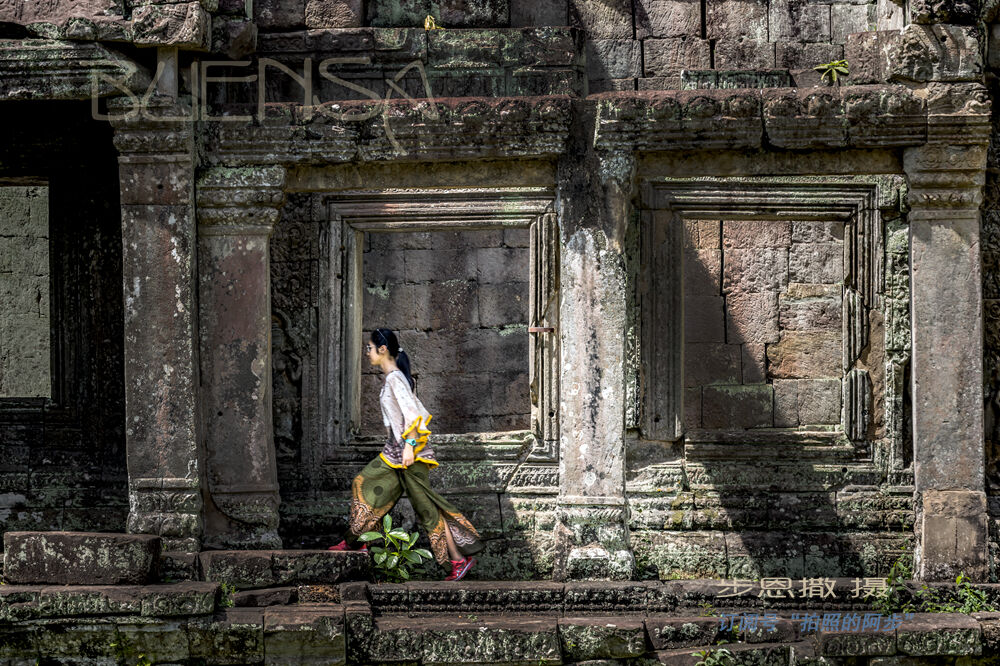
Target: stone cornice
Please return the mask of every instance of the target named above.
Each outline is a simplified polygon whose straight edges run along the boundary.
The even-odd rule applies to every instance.
[[[370,116],[362,121],[344,121],[315,111],[309,119],[300,105],[268,105],[266,117],[258,124],[211,121],[205,143],[206,163],[235,165],[268,164],[298,165],[377,161],[419,161],[554,157],[564,152],[571,127],[593,113],[592,139],[596,150],[609,153],[685,150],[718,150],[775,148],[788,150],[887,149],[921,145],[933,141],[985,146],[989,135],[989,102],[985,87],[974,83],[945,84],[933,83],[914,88],[898,85],[847,86],[838,88],[749,89],[607,93],[576,101],[564,96],[486,99],[441,99],[432,104],[399,100],[386,105],[357,102],[323,105],[326,112]]]
[[[145,69],[123,55],[99,43],[78,43],[41,39],[0,39],[0,100],[81,100],[90,98],[95,91],[98,97],[122,93],[116,84],[135,92],[143,92],[150,81],[150,75]]]
[[[210,164],[326,164],[356,161],[418,161],[502,158],[529,158],[555,156],[563,152],[572,119],[572,100],[567,96],[517,97],[499,99],[467,98],[438,99],[432,105],[424,101],[393,101],[387,104],[348,102],[321,105],[324,112],[315,112],[307,119],[302,105],[268,105],[266,116],[259,124],[219,121],[212,122],[205,143],[205,159]],[[331,118],[327,113],[371,116],[364,120],[354,121]]]

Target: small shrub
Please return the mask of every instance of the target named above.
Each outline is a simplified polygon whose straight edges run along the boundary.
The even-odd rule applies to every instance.
[[[845,76],[849,75],[849,68],[847,60],[836,60],[831,62],[815,66],[814,70],[821,72],[821,80],[832,85],[838,83],[838,76],[842,75]]]
[[[382,541],[384,545],[371,547],[377,575],[388,582],[403,582],[412,578],[412,567],[421,565],[425,559],[429,560],[433,557],[429,550],[413,548],[418,538],[418,532],[408,534],[405,530],[393,529],[391,517],[386,514],[383,519],[381,532],[373,531],[362,534],[358,540],[365,542]]]

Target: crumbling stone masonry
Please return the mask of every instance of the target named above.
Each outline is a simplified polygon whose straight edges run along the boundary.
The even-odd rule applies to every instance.
[[[920,579],[996,581],[1000,366],[995,122],[996,2],[732,0],[476,0],[462,3],[379,0],[139,1],[0,5],[0,211],[0,530],[124,532],[159,537],[166,562],[194,564],[202,551],[282,552],[324,546],[343,532],[349,479],[381,446],[370,408],[379,381],[359,363],[364,336],[374,326],[393,326],[414,360],[418,392],[436,417],[437,485],[453,496],[489,540],[476,576],[495,579],[634,579],[878,576],[903,552],[913,552]],[[815,67],[845,58],[851,72],[833,85]],[[415,519],[404,501],[395,514],[408,527]]]

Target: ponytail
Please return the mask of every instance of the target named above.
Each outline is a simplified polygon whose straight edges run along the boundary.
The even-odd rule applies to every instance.
[[[396,335],[392,330],[384,328],[377,328],[372,331],[371,340],[376,346],[386,346],[390,354],[396,361],[397,366],[403,373],[409,383],[411,390],[415,388],[415,383],[411,375],[411,367],[409,357],[403,350],[399,343]]]

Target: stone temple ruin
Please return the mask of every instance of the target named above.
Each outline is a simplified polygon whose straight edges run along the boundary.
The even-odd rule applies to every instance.
[[[0,513],[6,585],[0,586],[0,663],[568,663],[607,659],[694,664],[693,648],[717,642],[718,617],[698,617],[699,606],[801,610],[793,593],[721,598],[711,580],[831,580],[824,608],[853,609],[851,581],[884,578],[906,557],[920,582],[952,581],[961,573],[997,600],[1000,580],[1000,158],[993,110],[1000,56],[997,0],[57,0],[38,2],[0,1]],[[393,328],[413,360],[417,391],[434,416],[435,482],[480,528],[487,544],[469,583],[368,584],[368,557],[324,551],[344,533],[351,477],[382,447],[376,398],[382,377],[360,363],[365,336],[376,326]],[[824,664],[985,663],[1000,647],[1000,615],[918,617],[887,633],[805,630],[784,614],[775,633],[741,632],[742,663]],[[413,509],[403,500],[392,516],[414,530]]]

